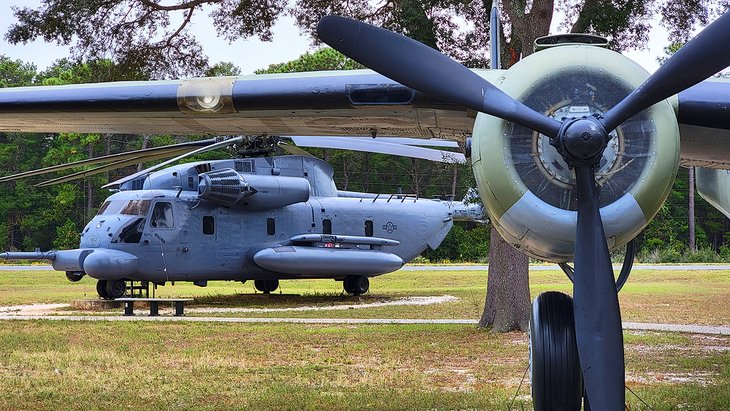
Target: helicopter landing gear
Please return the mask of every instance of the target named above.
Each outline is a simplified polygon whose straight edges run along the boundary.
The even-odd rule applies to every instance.
[[[254,280],[254,284],[256,289],[266,294],[268,294],[276,290],[279,286],[279,282],[276,278],[272,280]]]
[[[84,276],[86,274],[82,271],[66,271],[66,276],[69,281],[73,282],[77,282],[81,280]]]
[[[343,282],[343,287],[346,293],[357,296],[368,292],[369,288],[369,281],[368,277],[364,276],[346,276]]]
[[[553,410],[580,411],[583,394],[583,383],[576,341],[572,297],[559,292],[546,292],[539,295],[533,303],[530,325],[529,346],[530,372],[533,403],[535,411]]]
[[[126,292],[126,282],[123,280],[100,280],[97,284],[97,291],[102,298],[109,299],[113,299],[120,298],[124,296]],[[104,284],[103,286],[99,285],[103,282]],[[103,287],[103,295],[102,292],[101,287]]]
[[[109,298],[106,292],[106,287],[107,281],[105,280],[97,280],[96,290],[99,296],[103,299],[109,299]]]

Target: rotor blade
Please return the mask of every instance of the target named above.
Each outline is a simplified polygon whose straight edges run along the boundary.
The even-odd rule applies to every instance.
[[[615,106],[605,113],[603,123],[607,131],[611,131],[626,120],[644,109],[681,91],[696,84],[730,65],[730,11],[721,16],[707,27],[672,56],[642,84]]]
[[[186,153],[138,172],[131,175],[102,186],[102,188],[107,188],[113,186],[117,186],[151,172],[185,158],[194,155],[224,147],[244,141],[244,137],[236,137],[227,139]]]
[[[457,141],[436,138],[426,139],[419,138],[397,137],[381,137],[348,137],[351,138],[358,138],[390,143],[415,146],[434,147],[455,148],[459,148]]]
[[[597,411],[604,410],[608,411],[623,410],[625,402],[625,370],[622,327],[618,296],[598,203],[598,192],[596,188],[593,167],[584,165],[575,167],[578,199],[574,278],[574,311],[577,345],[587,396],[592,410]]]
[[[446,101],[489,114],[523,125],[551,137],[557,136],[560,127],[560,123],[537,112],[512,98],[467,68],[435,50],[419,42],[387,30],[340,16],[327,16],[320,20],[317,30],[320,39],[338,51],[381,74],[412,88]]]
[[[1,177],[0,182],[9,181],[68,169],[114,161],[118,161],[129,158],[135,158],[149,154],[161,154],[168,153],[168,155],[174,155],[187,148],[193,149],[197,147],[209,145],[215,143],[215,139],[202,140],[171,145],[150,148],[109,155],[82,160],[70,163],[62,164]]]
[[[86,170],[45,181],[35,184],[35,187],[43,187],[67,182],[106,172],[131,165],[141,163],[167,158],[189,152],[193,150],[193,148],[180,148],[177,150],[163,153],[151,154],[134,158],[125,159]]]
[[[314,156],[310,153],[304,150],[292,145],[282,142],[277,142],[277,146],[288,153],[294,155],[298,155],[303,156],[312,157]]]
[[[368,138],[333,137],[299,136],[290,136],[289,138],[298,146],[324,148],[329,148],[387,154],[428,160],[433,161],[451,163],[465,163],[465,156],[461,153],[396,144],[384,142],[380,142],[376,139]]]

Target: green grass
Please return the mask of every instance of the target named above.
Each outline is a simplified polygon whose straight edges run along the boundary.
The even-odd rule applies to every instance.
[[[371,279],[371,292],[357,299],[343,294],[341,283],[330,280],[297,280],[281,281],[281,290],[268,297],[254,291],[253,282],[210,282],[208,287],[202,288],[183,283],[157,288],[157,297],[188,296],[195,297],[197,306],[264,308],[284,308],[304,305],[323,306],[391,301],[408,296],[432,296],[449,295],[457,297],[458,301],[424,306],[392,306],[346,310],[235,313],[231,314],[190,314],[195,315],[247,316],[252,317],[270,316],[353,318],[442,318],[479,319],[484,302],[487,277],[485,272],[477,271],[400,271]],[[730,271],[686,271],[636,270],[621,293],[622,314],[625,321],[687,324],[728,325],[730,316]],[[0,273],[0,305],[28,304],[35,302],[66,303],[73,299],[96,298],[95,280],[87,277],[77,283],[69,283],[62,273],[50,271],[12,271]],[[571,285],[562,273],[557,271],[533,271],[530,275],[532,297],[546,290],[571,291]]]
[[[527,364],[527,336],[522,333],[493,334],[470,326],[444,325],[339,325],[95,322],[43,321],[0,321],[0,409],[126,409],[387,410],[450,410],[455,409],[506,410],[517,390]],[[217,314],[243,316],[450,318],[478,318],[482,309],[487,273],[470,271],[402,271],[372,279],[370,294],[356,299],[342,294],[340,283],[326,280],[282,281],[283,293],[270,296],[254,293],[252,283],[212,282],[206,289],[183,284],[158,288],[157,296],[195,296],[197,306],[281,308],[305,305],[322,306],[388,301],[407,296],[454,295],[459,301],[427,306],[397,306],[329,311]],[[668,333],[634,332],[625,334],[628,386],[657,410],[730,410],[730,338]],[[728,324],[730,273],[725,271],[636,271],[621,295],[624,320],[712,324]],[[0,305],[57,302],[96,297],[94,280],[86,278],[78,283],[69,283],[61,273],[32,271],[0,272]],[[532,294],[551,289],[570,291],[569,282],[558,271],[531,272]],[[529,386],[523,383],[513,410],[530,409]],[[646,410],[631,394],[627,394],[630,410]]]
[[[506,410],[518,387],[526,366],[527,337],[521,333],[494,334],[465,326],[423,325],[393,326],[366,325],[342,326],[278,324],[120,323],[97,322],[5,321],[0,328],[0,409],[169,409],[356,410],[451,409]],[[659,410],[671,410],[690,403],[685,409],[721,410],[730,408],[730,338],[703,340],[667,333],[627,334],[627,370],[632,388]],[[691,381],[680,385],[662,375],[701,375],[711,383],[705,386]],[[529,388],[523,383],[515,409],[529,408]],[[636,400],[629,397],[630,409],[640,409]],[[673,344],[683,344],[676,350]]]

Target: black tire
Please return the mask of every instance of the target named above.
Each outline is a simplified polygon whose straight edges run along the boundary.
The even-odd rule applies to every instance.
[[[352,276],[347,276],[343,281],[343,288],[346,293],[350,294],[354,294],[353,281],[352,281],[354,277]]]
[[[84,277],[85,273],[81,271],[66,271],[66,276],[69,281],[73,282],[77,282],[81,280]]]
[[[256,289],[264,293],[268,294],[278,289],[279,285],[279,280],[274,279],[272,280],[255,280],[254,283]]]
[[[106,283],[106,290],[107,298],[112,299],[120,298],[124,296],[126,292],[126,282],[123,280],[108,280]]]
[[[349,276],[344,279],[343,284],[344,289],[347,293],[352,294],[356,296],[367,293],[369,289],[369,281],[368,277],[364,276]]]
[[[530,325],[530,371],[532,386],[533,407],[535,411],[546,411],[555,410],[580,411],[583,391],[582,373],[580,367],[576,341],[572,297],[559,292],[546,292],[539,295],[533,303]]]
[[[109,298],[106,291],[106,287],[107,281],[105,280],[98,280],[97,282],[96,289],[99,296],[103,299],[109,299]]]

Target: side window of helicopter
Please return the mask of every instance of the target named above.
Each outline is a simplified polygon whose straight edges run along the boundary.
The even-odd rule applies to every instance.
[[[323,219],[322,224],[322,230],[323,234],[332,234],[332,224],[330,219]]]
[[[373,221],[371,220],[366,220],[365,223],[365,236],[370,237],[374,236],[373,235]]]
[[[146,219],[142,218],[137,218],[133,223],[129,224],[121,230],[118,241],[116,240],[112,240],[113,243],[119,242],[126,243],[139,243],[141,239],[143,231],[144,226]]]
[[[273,218],[268,218],[267,221],[267,234],[270,235],[275,235],[276,231],[275,224],[275,219]]]
[[[215,232],[215,221],[213,216],[204,216],[202,221],[203,225],[203,234],[208,235],[213,235]]]
[[[150,222],[150,226],[154,228],[173,228],[174,224],[173,219],[173,214],[172,207],[171,203],[167,202],[157,202],[154,207],[151,218]]]

